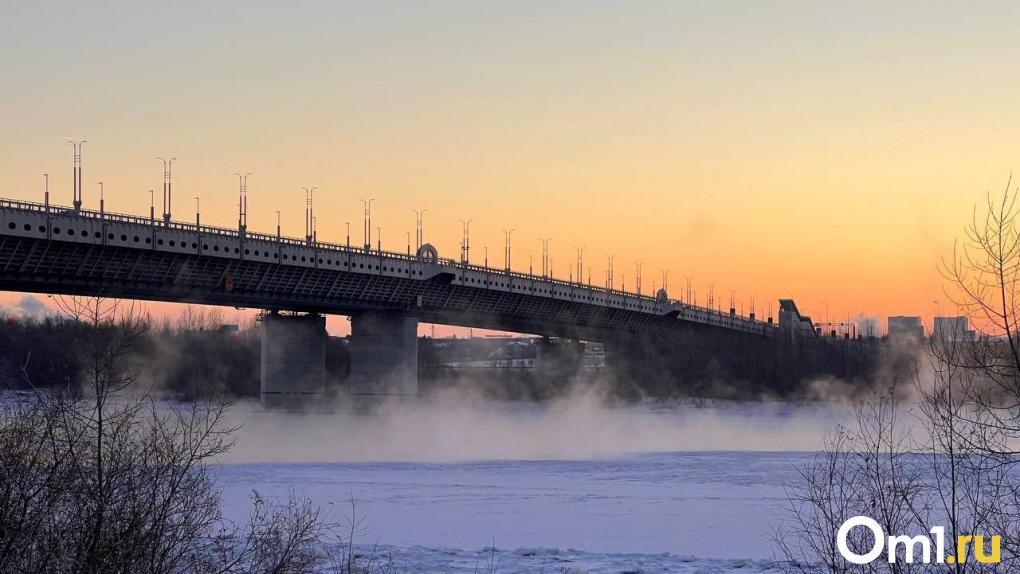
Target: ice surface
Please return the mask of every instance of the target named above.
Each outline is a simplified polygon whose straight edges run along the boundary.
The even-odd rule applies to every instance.
[[[270,496],[284,497],[293,492],[309,497],[341,521],[350,514],[350,500],[355,499],[358,514],[364,518],[362,544],[378,541],[404,565],[445,559],[475,563],[481,548],[492,546],[502,549],[559,549],[559,553],[548,551],[503,553],[501,572],[513,571],[511,563],[532,572],[537,564],[560,564],[565,556],[582,571],[601,572],[593,564],[618,572],[627,564],[639,565],[639,571],[724,572],[740,563],[744,572],[763,571],[772,555],[767,537],[782,507],[784,483],[796,481],[796,467],[807,462],[811,454],[774,452],[694,452],[648,454],[579,461],[501,461],[458,463],[227,464],[216,468],[228,515],[242,519],[247,508],[247,495],[253,487]],[[442,548],[475,549],[450,553]]]
[[[414,547],[394,548],[380,545],[366,548],[363,560],[369,560],[376,565],[395,564],[398,572],[421,573],[451,572],[456,573],[537,574],[629,574],[652,573],[691,574],[778,573],[774,562],[739,559],[706,559],[698,557],[668,554],[598,553],[546,548],[521,548],[510,550],[487,548],[468,550],[449,548]]]
[[[338,413],[284,414],[256,409],[241,412],[244,424],[236,450],[214,470],[222,488],[226,514],[237,521],[246,517],[252,488],[271,497],[306,496],[343,524],[354,499],[363,530],[358,538],[362,552],[395,563],[399,572],[488,572],[488,562],[498,562],[498,572],[646,572],[751,573],[775,571],[769,536],[784,508],[784,486],[798,481],[797,469],[809,462],[825,433],[840,421],[841,408],[815,405],[803,408],[777,404],[612,408],[586,397],[549,405],[482,405],[460,402],[421,404],[369,416]]]

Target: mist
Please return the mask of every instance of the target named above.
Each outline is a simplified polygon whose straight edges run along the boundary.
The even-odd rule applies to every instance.
[[[614,383],[578,377],[566,385],[564,394],[543,402],[501,400],[466,382],[441,388],[418,398],[387,401],[368,412],[359,411],[342,399],[301,412],[265,408],[253,400],[234,405],[230,422],[240,426],[234,448],[222,459],[226,462],[445,462],[499,460],[576,460],[615,457],[641,453],[706,451],[813,452],[823,448],[827,437],[841,424],[853,423],[853,404],[893,390],[908,418],[913,418],[918,382],[932,378],[926,354],[920,345],[909,341],[889,346],[882,355],[877,369],[868,380],[848,381],[829,376],[806,381],[798,400],[778,400],[763,395],[748,401],[696,399],[625,401],[614,398]]]
[[[822,446],[825,435],[847,415],[845,405],[813,403],[797,405],[775,402],[736,403],[714,402],[620,405],[607,400],[596,389],[582,389],[544,404],[495,401],[451,391],[408,402],[388,402],[368,413],[358,413],[342,404],[327,412],[289,412],[264,408],[256,402],[239,403],[231,412],[232,423],[240,425],[234,448],[221,459],[225,462],[370,462],[393,461],[436,462],[492,460],[577,460],[656,452],[719,450],[767,451],[814,451]]]

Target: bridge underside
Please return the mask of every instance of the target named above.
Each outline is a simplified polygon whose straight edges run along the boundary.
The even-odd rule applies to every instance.
[[[443,274],[424,280],[205,256],[7,236],[0,236],[0,290],[93,296],[347,315],[368,311],[385,311],[412,314],[424,322],[479,328],[487,328],[532,334],[602,340],[612,332],[641,331],[656,327],[671,327],[681,323],[674,315],[658,315],[544,297],[451,284],[452,277]]]
[[[774,371],[786,368],[769,355],[781,344],[780,338],[736,332],[683,320],[673,313],[659,315],[566,300],[452,284],[452,275],[440,274],[430,279],[415,279],[201,255],[0,235],[0,290],[123,298],[352,316],[352,391],[373,394],[413,394],[417,389],[414,358],[416,354],[415,329],[418,321],[607,342],[615,357],[634,357],[629,362],[642,368],[655,365],[670,373],[678,356],[689,356],[703,375],[713,375],[711,356],[735,355],[737,361],[753,356],[761,358],[742,372],[765,368]],[[263,383],[274,393],[281,390],[278,380]],[[312,381],[301,389],[319,388]],[[629,375],[643,376],[640,368]]]

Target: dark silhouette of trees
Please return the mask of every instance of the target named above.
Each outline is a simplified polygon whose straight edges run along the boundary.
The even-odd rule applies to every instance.
[[[59,303],[73,325],[64,344],[74,352],[78,387],[70,390],[61,382],[45,386],[31,378],[32,358],[26,358],[22,372],[26,390],[6,396],[0,408],[0,573],[47,572],[131,572],[174,573],[307,572],[323,558],[321,540],[325,526],[316,508],[299,499],[273,505],[256,495],[248,522],[237,526],[222,517],[219,497],[208,471],[207,463],[230,447],[232,429],[223,425],[226,403],[193,402],[188,404],[156,402],[149,395],[130,392],[138,374],[133,358],[151,326],[123,303],[97,298],[68,298]]]

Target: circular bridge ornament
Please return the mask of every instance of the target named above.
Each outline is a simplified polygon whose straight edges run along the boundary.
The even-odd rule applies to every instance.
[[[657,302],[662,303],[666,303],[669,301],[667,292],[664,288],[660,288],[656,293],[655,297]]]
[[[439,257],[437,249],[430,243],[425,243],[417,250],[417,256],[419,260],[428,263],[434,264],[438,263],[438,259]]]

